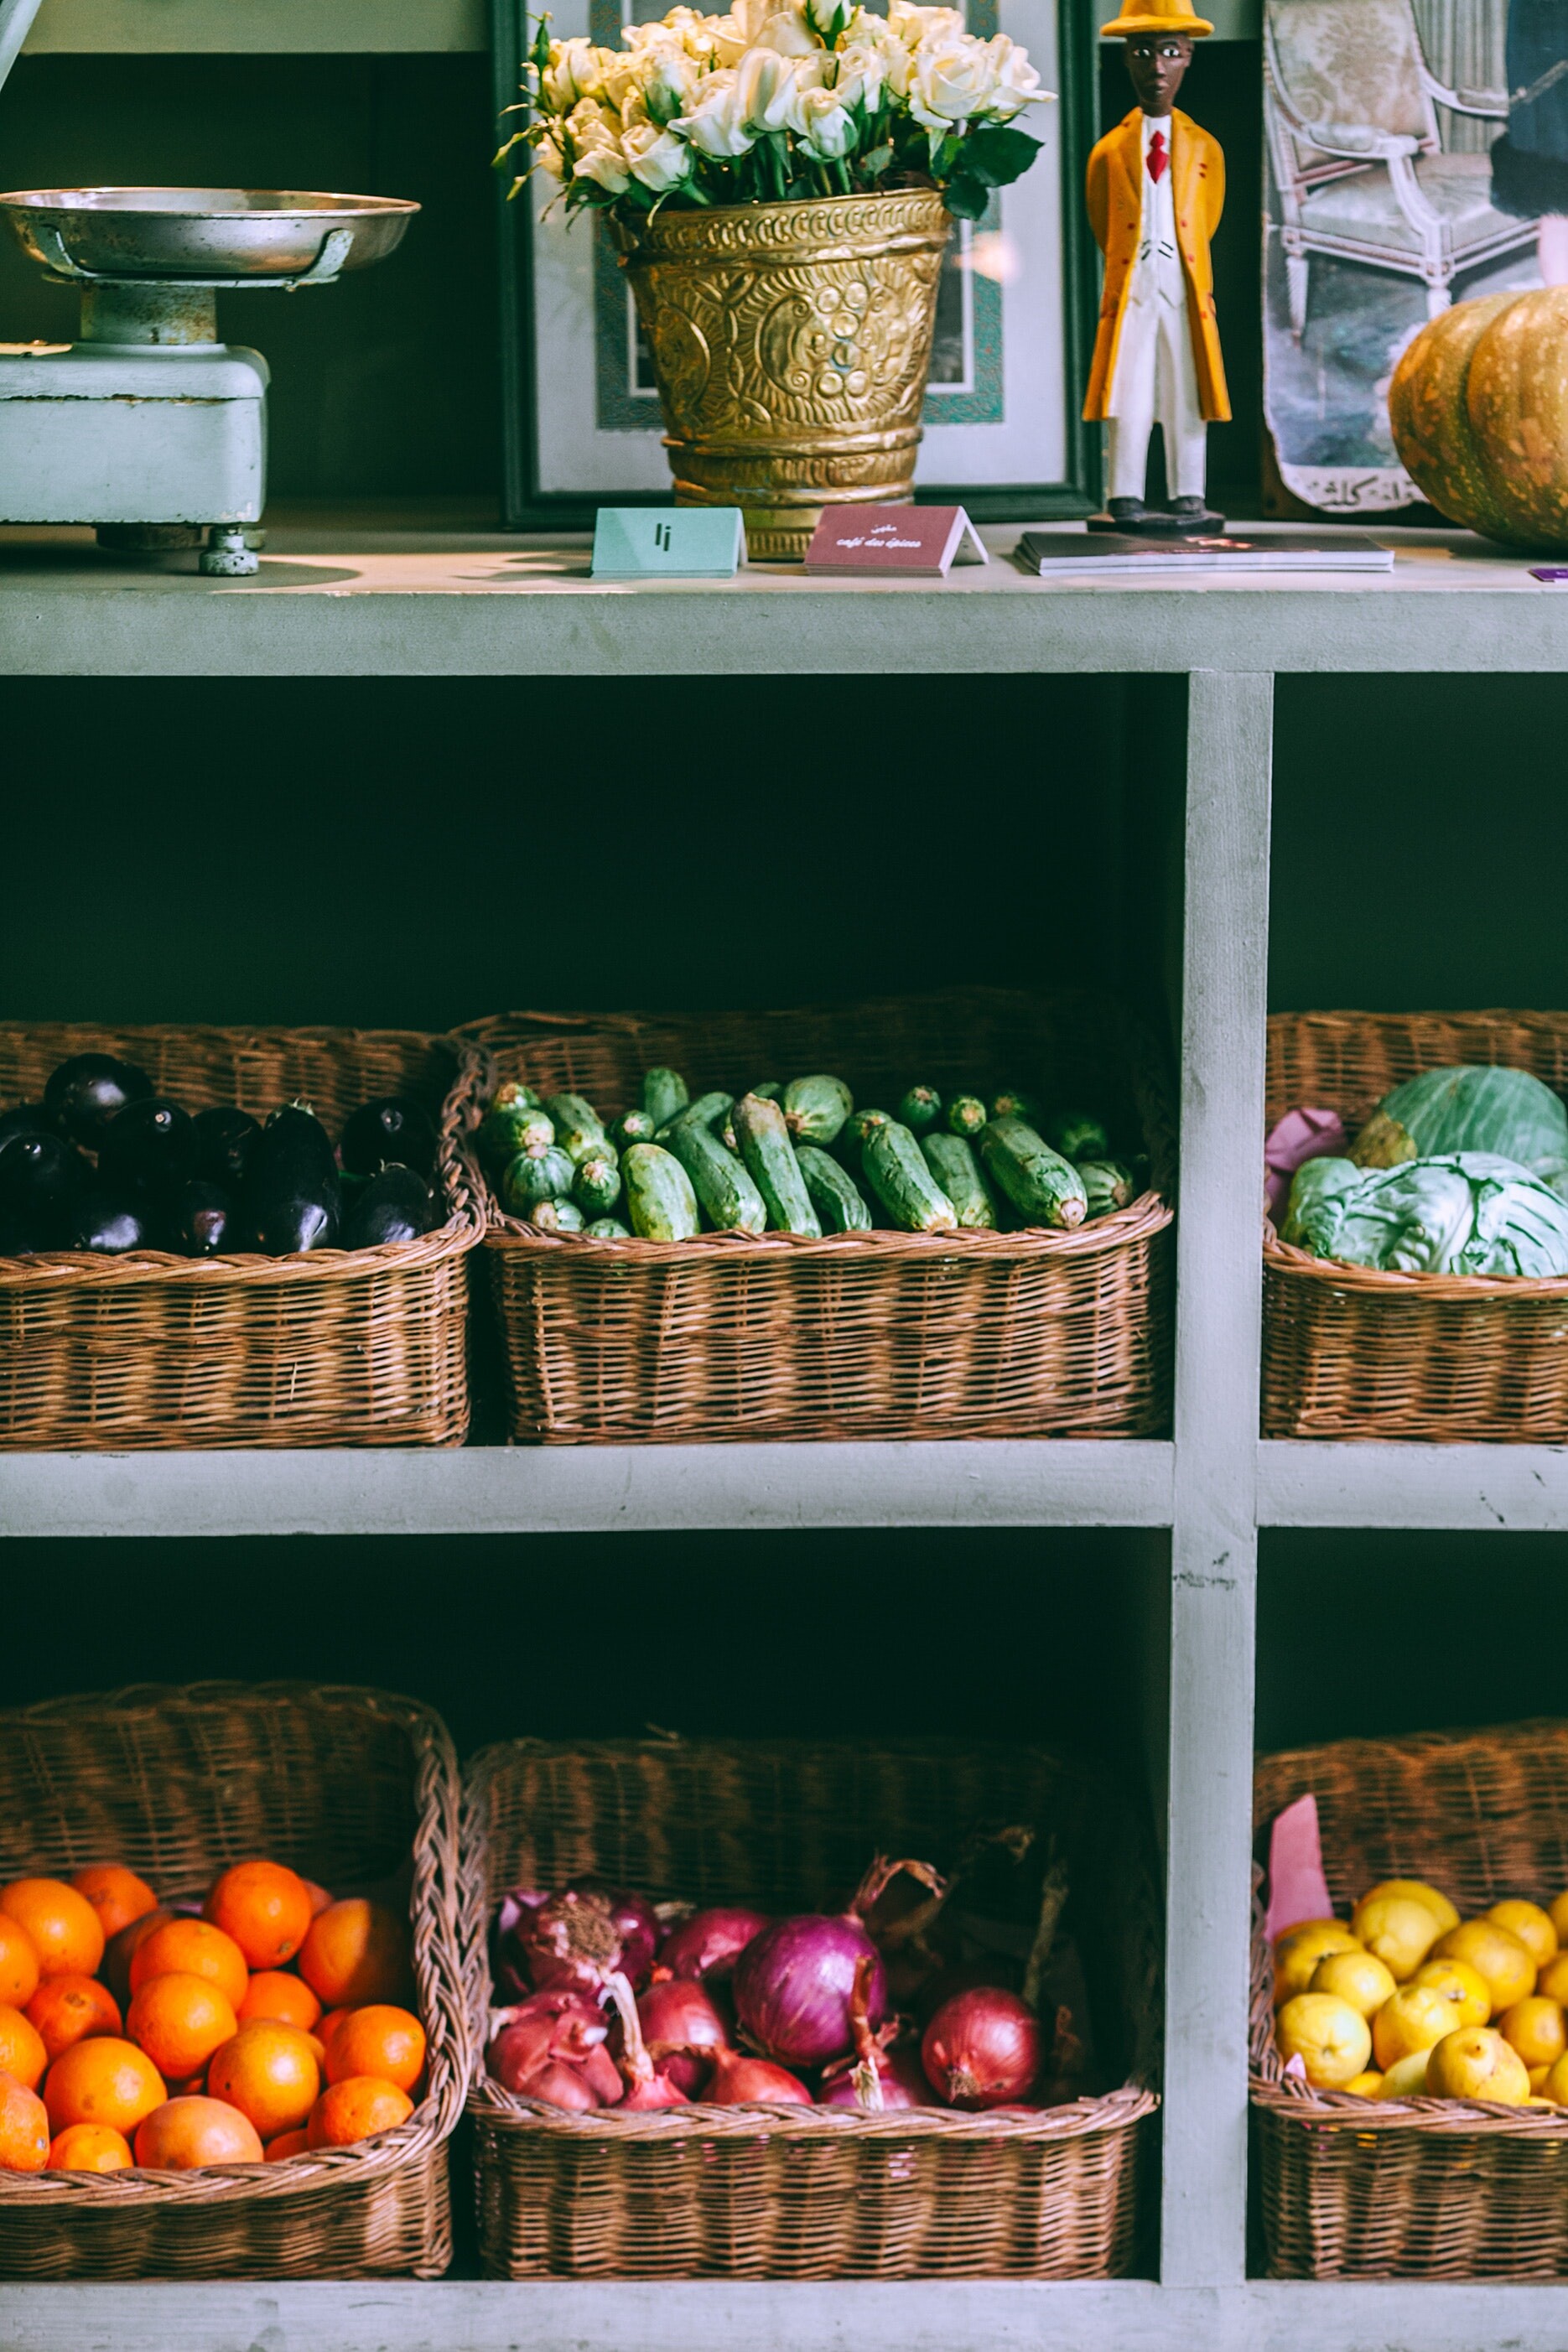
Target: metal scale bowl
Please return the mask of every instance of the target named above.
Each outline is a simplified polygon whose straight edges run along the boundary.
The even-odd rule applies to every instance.
[[[215,305],[218,290],[315,288],[390,255],[419,205],[402,200],[316,192],[145,187],[32,191],[0,194],[0,203],[25,250],[56,281],[77,285],[81,296],[81,340],[73,345],[0,345],[0,523],[94,523],[100,543],[145,551],[202,543],[201,571],[221,576],[254,572],[258,564],[245,530],[260,520],[264,504],[266,361],[256,351],[218,341]]]

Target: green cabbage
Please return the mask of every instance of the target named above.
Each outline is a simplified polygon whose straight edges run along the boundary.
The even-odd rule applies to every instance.
[[[1500,1066],[1459,1066],[1425,1072],[1388,1094],[1355,1139],[1349,1155],[1359,1166],[1385,1168],[1448,1154],[1476,1152],[1500,1155],[1543,1177],[1568,1171],[1568,1109],[1551,1089],[1527,1072]]]
[[[1348,1160],[1322,1160],[1305,1163],[1296,1175],[1281,1238],[1320,1256],[1384,1270],[1544,1277],[1568,1275],[1568,1202],[1519,1163],[1501,1155],[1467,1151],[1423,1159],[1391,1168],[1357,1169]]]

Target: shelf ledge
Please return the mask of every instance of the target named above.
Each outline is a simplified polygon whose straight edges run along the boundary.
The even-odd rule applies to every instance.
[[[1558,1531],[1568,1529],[1568,1448],[1559,1446],[1264,1441],[1258,1449],[1258,1524],[1289,1527]]]

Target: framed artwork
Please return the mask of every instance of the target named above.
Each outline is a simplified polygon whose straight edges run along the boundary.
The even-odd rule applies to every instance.
[[[1100,432],[1079,416],[1099,300],[1099,260],[1081,203],[1084,165],[1094,134],[1094,26],[1080,0],[963,0],[968,29],[983,38],[1003,31],[1023,45],[1058,102],[1040,113],[1044,151],[1022,179],[994,194],[983,221],[957,226],[943,268],[917,477],[917,498],[935,503],[962,502],[977,520],[1086,515],[1100,500]],[[505,480],[503,523],[510,529],[587,528],[598,505],[667,501],[670,494],[658,394],[626,283],[602,221],[585,216],[568,226],[560,208],[542,219],[552,184],[537,179],[508,201],[509,174],[498,173]],[[624,24],[661,17],[670,0],[550,0],[552,34],[617,46]],[[496,110],[517,102],[530,0],[489,0]]]

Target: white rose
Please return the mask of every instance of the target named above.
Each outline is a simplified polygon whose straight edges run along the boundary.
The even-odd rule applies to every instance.
[[[544,172],[559,183],[563,183],[566,176],[566,164],[554,128],[537,142],[534,150],[536,162]]]
[[[584,98],[577,103],[567,117],[565,127],[578,154],[584,154],[603,147],[616,147],[620,129],[617,120],[592,99]]]
[[[700,85],[697,100],[688,114],[678,118],[668,126],[703,153],[717,160],[732,159],[747,153],[754,143],[754,137],[747,124],[744,108],[739,103],[736,71],[725,68],[708,76]]]
[[[611,144],[599,146],[578,158],[574,170],[574,179],[595,182],[613,195],[622,194],[629,185],[629,175],[619,140]]]
[[[695,100],[700,78],[697,63],[682,47],[665,45],[651,53],[640,96],[647,115],[657,122],[665,123],[684,111]]]
[[[650,120],[631,126],[623,135],[622,149],[632,176],[655,194],[664,194],[682,184],[691,173],[691,159],[689,148],[681,139]]]
[[[821,52],[805,60],[782,55],[767,47],[748,50],[737,71],[737,100],[748,127],[755,133],[788,131],[803,135],[805,125],[801,103],[806,89],[822,86],[826,60]]]
[[[609,52],[603,70],[601,94],[605,103],[623,115],[629,99],[640,92],[645,62],[640,52],[634,50]]]
[[[938,136],[986,114],[999,85],[995,65],[985,45],[971,37],[958,35],[922,44],[915,52],[909,95],[910,112],[932,135],[933,150]]]
[[[845,0],[805,0],[804,16],[825,44],[828,39],[832,31],[834,21],[845,5]]]
[[[961,11],[952,7],[912,5],[912,0],[889,0],[888,21],[890,32],[908,47],[913,49],[925,41],[950,37],[963,32],[963,18]]]
[[[911,58],[901,43],[889,41],[884,30],[883,40],[858,37],[838,53],[834,86],[846,108],[860,105],[868,115],[876,111],[887,94],[901,99],[908,91]]]
[[[542,77],[540,95],[548,111],[566,116],[581,99],[599,97],[603,89],[605,64],[615,53],[598,48],[585,37],[574,37],[550,43],[549,61]]]
[[[804,124],[803,140],[807,152],[822,161],[836,161],[848,154],[856,142],[856,126],[837,90],[816,87],[802,92],[801,110]]]
[[[1008,121],[1032,103],[1052,103],[1054,94],[1045,90],[1026,50],[1004,35],[997,35],[984,45],[990,55],[996,76],[996,88],[987,110],[988,119],[1001,122]]]

